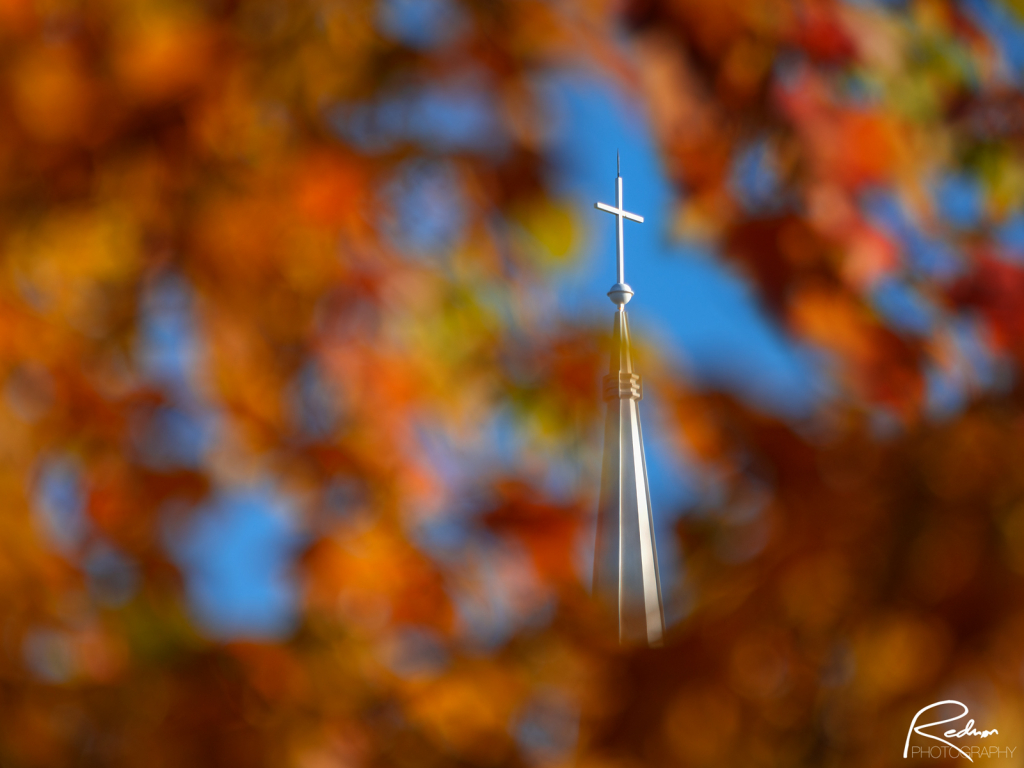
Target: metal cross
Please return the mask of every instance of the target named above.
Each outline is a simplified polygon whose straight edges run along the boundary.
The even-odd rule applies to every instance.
[[[644,219],[642,216],[625,211],[623,207],[623,187],[620,161],[617,153],[617,203],[615,207],[601,203],[595,203],[595,208],[612,214],[617,217],[618,250],[617,249],[618,261],[617,284],[624,284],[624,239],[623,232],[624,218],[643,223]]]

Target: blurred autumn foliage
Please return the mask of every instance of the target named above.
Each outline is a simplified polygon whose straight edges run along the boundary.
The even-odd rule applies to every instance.
[[[912,713],[944,697],[970,701],[972,715],[1016,745],[1024,712],[1024,399],[1017,374],[1024,359],[1024,102],[1013,52],[997,35],[1019,23],[1014,2],[927,0],[872,4],[821,0],[642,0],[628,1],[452,0],[438,29],[422,22],[394,31],[419,2],[226,0],[0,0],[0,495],[0,766],[712,766],[879,765],[897,763]],[[605,329],[549,320],[536,299],[572,240],[564,203],[548,185],[545,118],[535,84],[551,69],[588,66],[640,93],[678,197],[673,233],[714,245],[751,283],[774,323],[818,356],[829,394],[796,421],[773,416],[652,362],[647,388],[660,392],[708,499],[680,518],[685,609],[662,650],[619,649],[589,602],[574,559],[597,492],[558,495],[538,480],[547,461],[566,460],[592,476]],[[196,618],[182,534],[239,487],[286,499],[287,568],[297,584],[282,624],[256,637],[207,631]],[[519,439],[525,461],[476,467],[472,494],[455,482],[434,441],[470,445],[497,419]],[[734,182],[734,164],[753,147],[776,185],[762,200]],[[459,239],[434,232],[424,211],[458,188]],[[499,580],[507,631],[481,638],[494,598]],[[424,241],[444,258],[421,258]]]

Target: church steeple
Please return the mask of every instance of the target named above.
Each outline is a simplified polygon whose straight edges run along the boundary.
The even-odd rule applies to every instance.
[[[595,203],[596,208],[617,216],[618,238],[618,279],[607,295],[617,307],[614,318],[612,352],[609,373],[603,380],[603,398],[608,403],[594,569],[594,592],[618,611],[619,636],[621,642],[644,641],[653,646],[662,644],[665,624],[655,538],[638,402],[642,399],[642,383],[632,364],[627,314],[624,308],[634,294],[624,278],[624,219],[643,222],[643,217],[625,211],[622,199],[622,176],[617,173],[617,206]]]

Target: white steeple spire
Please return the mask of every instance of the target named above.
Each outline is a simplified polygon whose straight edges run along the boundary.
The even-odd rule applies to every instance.
[[[619,637],[622,642],[642,640],[651,645],[662,645],[665,625],[655,538],[638,404],[642,396],[642,382],[632,365],[627,314],[623,309],[634,293],[624,280],[623,225],[626,218],[643,223],[643,217],[625,211],[622,199],[622,176],[617,174],[617,206],[596,203],[595,207],[618,216],[618,281],[607,294],[617,306],[613,329],[613,348],[609,373],[603,380],[603,396],[608,403],[594,570],[594,592],[618,611]]]

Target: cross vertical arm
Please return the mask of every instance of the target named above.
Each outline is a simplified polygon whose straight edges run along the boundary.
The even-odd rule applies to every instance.
[[[617,282],[625,284],[624,273],[624,215],[621,213],[617,217]],[[617,175],[617,207],[619,211],[624,213],[623,198],[623,181],[621,175]]]

